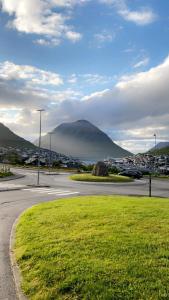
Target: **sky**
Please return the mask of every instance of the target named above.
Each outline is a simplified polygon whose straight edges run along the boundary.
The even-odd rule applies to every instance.
[[[45,109],[42,118],[42,125],[43,133],[47,133],[63,122],[71,122],[81,119],[85,119],[93,123],[110,136],[116,143],[134,153],[147,151],[154,146],[154,133],[157,137],[157,142],[164,141],[169,141],[169,0],[163,0],[10,0],[0,0],[0,121],[20,136],[32,141],[37,139],[39,128],[39,114],[36,109]]]

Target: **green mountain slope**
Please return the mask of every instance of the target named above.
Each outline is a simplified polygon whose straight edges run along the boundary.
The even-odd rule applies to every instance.
[[[153,149],[149,151],[150,154],[155,155],[169,155],[169,146],[167,147],[166,147],[158,149]]]
[[[4,147],[25,148],[35,148],[35,145],[34,145],[30,142],[26,140],[25,139],[20,137],[14,133],[7,127],[0,123],[0,147]]]

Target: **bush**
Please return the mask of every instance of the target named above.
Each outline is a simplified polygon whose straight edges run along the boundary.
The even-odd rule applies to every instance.
[[[114,174],[118,174],[119,173],[119,169],[115,166],[111,166],[110,168],[109,166],[109,173]]]
[[[88,165],[81,165],[81,169],[86,172],[92,172],[94,165],[95,164],[90,164]]]
[[[12,175],[14,174],[10,171],[10,167],[8,166],[2,166],[0,169],[0,178],[1,178],[7,177]]]

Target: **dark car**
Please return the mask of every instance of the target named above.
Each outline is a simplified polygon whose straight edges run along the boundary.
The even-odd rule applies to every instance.
[[[139,171],[144,175],[149,175],[151,172],[152,171],[148,168],[139,168]]]
[[[119,175],[131,177],[137,179],[141,179],[143,176],[141,172],[136,170],[126,170],[121,172],[120,171]]]

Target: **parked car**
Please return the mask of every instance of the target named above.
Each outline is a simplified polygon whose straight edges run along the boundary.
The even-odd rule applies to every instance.
[[[151,172],[152,171],[148,168],[139,168],[139,170],[142,174],[143,175],[149,175]]]
[[[137,179],[141,179],[143,176],[141,172],[136,170],[126,170],[121,172],[120,171],[119,175],[131,177]]]

